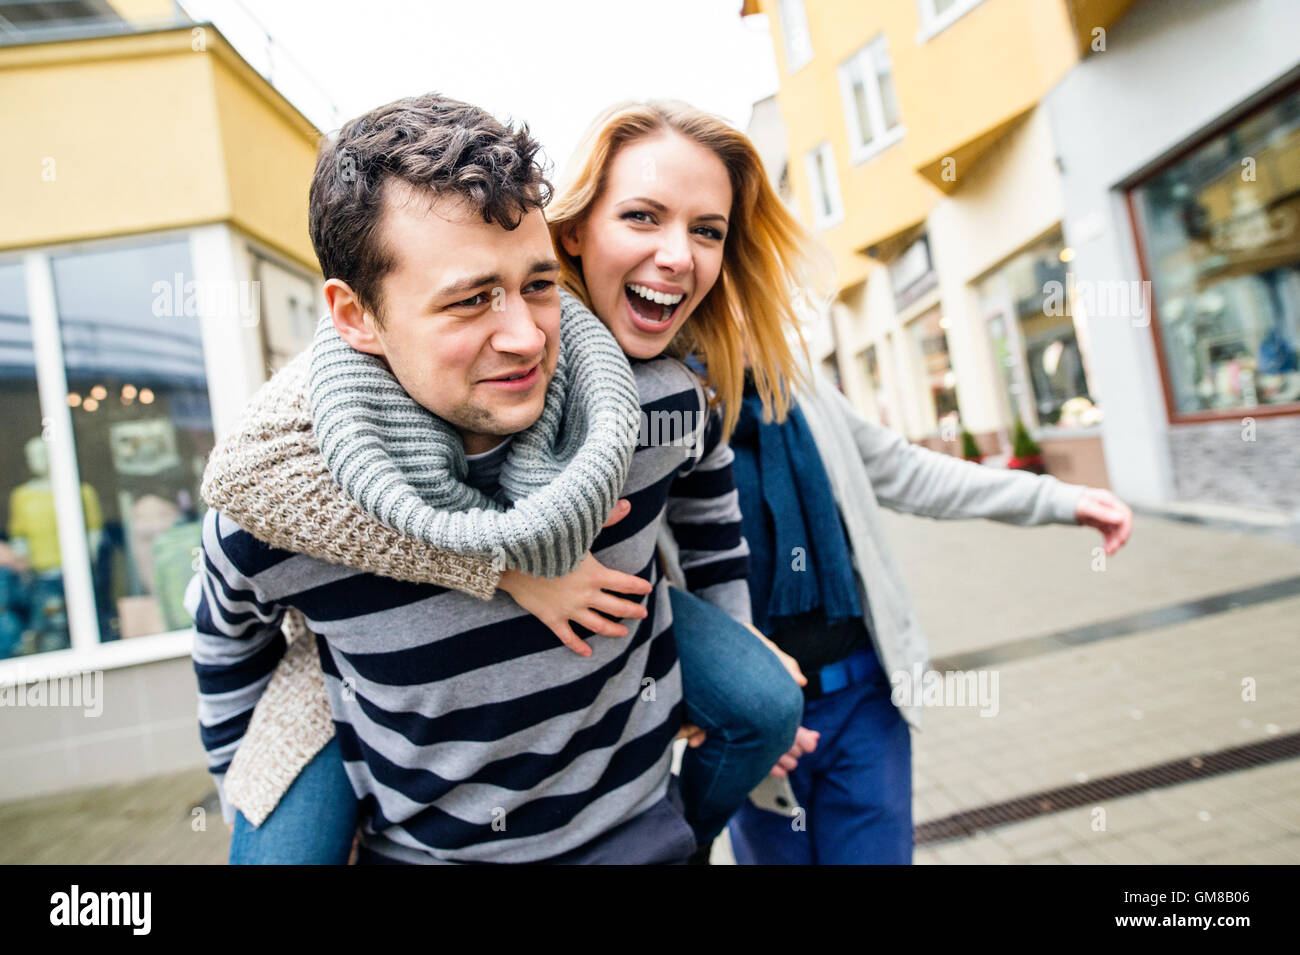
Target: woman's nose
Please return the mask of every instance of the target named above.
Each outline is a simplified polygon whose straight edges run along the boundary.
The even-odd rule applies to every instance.
[[[655,262],[657,267],[673,273],[679,273],[685,271],[689,268],[691,261],[689,244],[685,235],[675,231],[671,231],[666,234],[656,253]]]

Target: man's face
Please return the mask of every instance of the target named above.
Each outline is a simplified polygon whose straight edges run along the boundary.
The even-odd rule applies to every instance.
[[[381,281],[382,329],[367,312],[364,323],[374,331],[375,348],[353,345],[384,356],[400,384],[420,404],[458,429],[469,454],[490,450],[506,436],[529,428],[540,416],[558,358],[561,310],[557,283],[558,267],[544,216],[538,208],[528,213],[514,231],[487,222],[458,197],[431,197],[401,186],[387,190],[386,209],[379,231],[396,265]]]

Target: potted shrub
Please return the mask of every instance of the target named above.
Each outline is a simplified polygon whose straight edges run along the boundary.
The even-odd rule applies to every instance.
[[[1038,474],[1046,474],[1041,448],[1030,435],[1022,420],[1017,418],[1015,422],[1012,441],[1012,455],[1007,464],[1008,468],[1024,470]]]
[[[982,462],[983,456],[979,449],[974,437],[967,429],[963,428],[961,433],[962,457],[966,460],[978,463]]]

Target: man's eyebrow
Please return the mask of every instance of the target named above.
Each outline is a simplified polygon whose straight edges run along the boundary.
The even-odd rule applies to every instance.
[[[486,285],[497,285],[502,284],[502,276],[498,273],[486,273],[477,275],[467,276],[440,288],[435,297],[441,299],[454,295],[458,295]]]
[[[483,273],[476,275],[472,275],[456,280],[441,288],[436,294],[435,298],[441,300],[487,286],[504,285],[503,279],[500,273]],[[529,275],[559,270],[560,262],[554,258],[535,260],[530,266],[527,273]]]

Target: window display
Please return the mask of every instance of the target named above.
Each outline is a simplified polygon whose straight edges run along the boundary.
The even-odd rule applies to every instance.
[[[5,412],[0,421],[0,439],[12,452],[0,457],[0,507],[4,507],[0,533],[0,659],[69,647],[70,639],[62,577],[57,518],[49,478],[49,463],[37,390],[35,361],[22,264],[14,262],[0,264],[0,396]],[[99,534],[103,524],[94,490],[83,486],[83,505],[86,513],[88,534]]]
[[[1059,229],[1020,252],[979,283],[978,291],[995,363],[1005,390],[1007,425],[1019,418],[1031,426],[1082,427],[1097,424],[1102,417],[1089,392],[1085,359],[1075,322],[1080,319],[1068,298],[1068,253]]]
[[[88,539],[102,641],[143,636],[189,626],[181,601],[199,539],[200,500],[198,487],[213,435],[198,315],[191,309],[156,309],[160,287],[175,283],[192,301],[188,242],[175,241],[56,257],[52,261],[78,468],[102,512],[102,534]],[[161,295],[169,302],[175,297],[162,287]]]
[[[1300,403],[1300,149],[1300,92],[1298,88],[1204,143],[1132,191],[1131,197],[1146,267],[1153,286],[1164,370],[1176,415],[1216,413],[1231,415],[1262,406]]]

